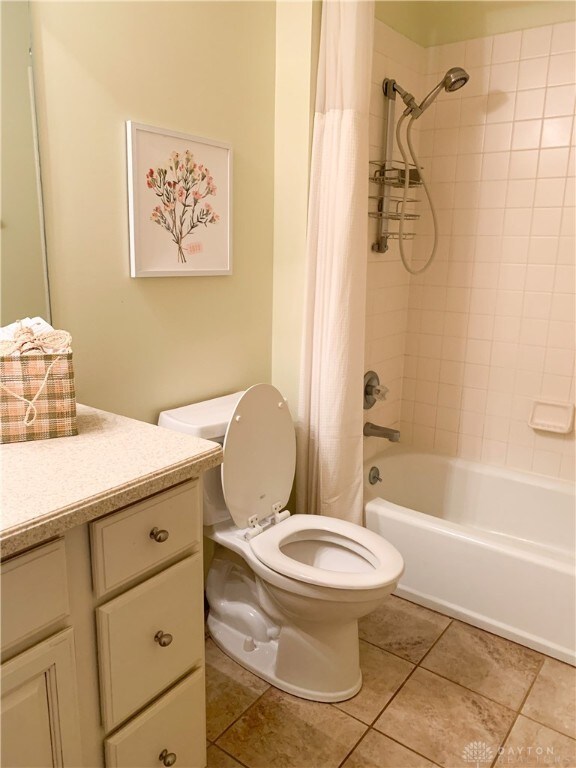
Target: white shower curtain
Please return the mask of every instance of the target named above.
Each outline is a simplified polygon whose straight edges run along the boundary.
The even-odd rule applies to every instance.
[[[300,510],[344,519],[363,524],[362,484],[363,420],[362,416],[367,242],[368,180],[368,129],[374,8],[373,2],[342,0],[324,0],[313,139],[308,219],[307,272],[303,350],[297,423],[298,439],[297,505]]]

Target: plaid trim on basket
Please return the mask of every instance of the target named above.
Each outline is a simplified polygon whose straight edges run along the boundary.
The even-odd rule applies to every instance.
[[[76,408],[72,352],[59,354],[30,354],[18,356],[0,356],[0,443],[6,443],[37,440],[77,435]]]

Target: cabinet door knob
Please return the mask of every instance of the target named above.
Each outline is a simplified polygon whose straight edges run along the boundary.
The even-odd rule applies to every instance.
[[[162,762],[163,765],[168,767],[172,766],[176,763],[177,759],[177,755],[174,753],[169,753],[167,749],[164,749],[160,754],[158,759]]]
[[[161,543],[165,542],[169,537],[169,531],[165,530],[154,527],[150,532],[149,537],[155,541]]]
[[[173,636],[160,630],[155,634],[154,639],[161,647],[166,647],[170,645],[173,640]]]

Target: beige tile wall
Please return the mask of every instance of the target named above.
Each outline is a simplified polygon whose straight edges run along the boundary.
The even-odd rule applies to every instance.
[[[409,275],[401,266],[397,242],[390,241],[390,250],[384,254],[368,251],[367,290],[366,369],[375,370],[390,391],[386,402],[378,402],[366,415],[368,420],[387,426],[399,428],[402,402],[402,386],[407,332],[409,289]],[[423,89],[423,68],[425,64],[425,49],[375,19],[375,31],[370,126],[370,160],[383,160],[382,137],[384,122],[384,102],[382,92],[382,80],[387,77],[393,78],[416,95]],[[367,456],[373,455],[384,447],[381,440],[369,437],[366,441]],[[379,225],[375,219],[369,219],[369,244],[375,241]],[[376,195],[379,187],[371,183],[370,195]],[[376,204],[372,200],[370,208],[375,211]],[[402,112],[398,104],[397,117]],[[401,159],[396,152],[395,159]]]
[[[574,403],[574,24],[561,24],[424,49],[392,33],[394,56],[420,68],[420,74],[383,57],[390,31],[382,24],[376,35],[374,78],[378,86],[382,60],[395,69],[393,76],[418,95],[427,93],[450,66],[463,66],[470,72],[470,82],[458,92],[443,95],[419,120],[419,151],[437,206],[440,235],[436,261],[423,276],[406,280],[393,249],[383,257],[372,253],[369,266],[368,360],[391,387],[391,402],[378,412],[391,426],[400,400],[402,440],[422,448],[554,476],[574,477],[574,438],[533,431],[527,423],[534,398]],[[431,247],[431,217],[423,212],[413,258],[424,258]],[[393,355],[403,345],[403,366]],[[369,453],[381,448],[370,439]],[[401,326],[401,314],[406,311],[405,331]],[[403,372],[402,383],[396,380],[399,369]],[[408,289],[408,307],[402,304]],[[379,120],[374,108],[373,124]]]

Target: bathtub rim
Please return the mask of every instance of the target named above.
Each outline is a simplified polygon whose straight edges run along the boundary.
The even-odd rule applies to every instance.
[[[514,537],[480,528],[455,522],[393,503],[381,497],[377,497],[366,502],[364,506],[365,523],[367,520],[367,513],[377,507],[382,507],[388,515],[397,520],[409,520],[420,528],[440,532],[454,538],[471,541],[485,548],[496,549],[513,557],[537,562],[560,572],[574,574],[576,567],[576,553],[571,557],[569,551],[558,550],[538,544],[532,541]],[[512,545],[511,540],[519,544]]]
[[[368,482],[368,474],[371,467],[376,465],[380,462],[403,456],[416,457],[424,457],[444,461],[457,468],[467,469],[485,476],[511,479],[525,484],[572,495],[574,495],[576,487],[576,481],[559,478],[533,472],[524,471],[516,468],[466,459],[446,453],[417,449],[408,445],[391,445],[379,453],[374,455],[363,462],[364,478],[364,493],[365,503],[378,497],[378,484],[372,485]]]

